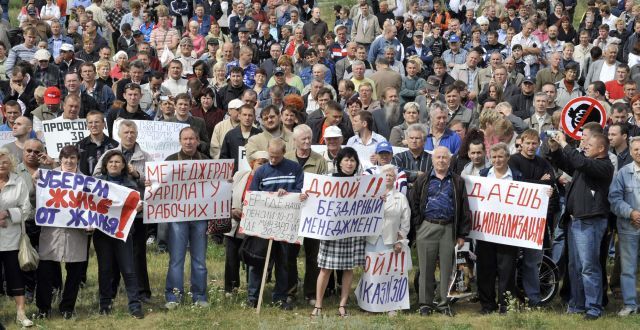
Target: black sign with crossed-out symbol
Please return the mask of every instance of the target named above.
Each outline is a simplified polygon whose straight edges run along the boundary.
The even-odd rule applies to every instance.
[[[580,140],[582,136],[582,128],[586,123],[593,122],[597,122],[603,127],[605,126],[607,118],[606,110],[601,103],[594,99],[589,97],[579,97],[570,101],[563,109],[561,117],[561,127],[566,134],[577,140]]]

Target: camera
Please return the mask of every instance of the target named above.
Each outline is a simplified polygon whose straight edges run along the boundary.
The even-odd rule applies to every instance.
[[[556,135],[560,133],[558,130],[546,130],[545,133],[545,135],[552,139],[555,138]]]

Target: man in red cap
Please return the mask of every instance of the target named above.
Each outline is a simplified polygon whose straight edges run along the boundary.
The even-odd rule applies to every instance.
[[[43,127],[42,121],[54,119],[60,116],[61,112],[61,106],[60,108],[61,98],[61,92],[59,88],[55,86],[50,86],[45,90],[44,97],[44,104],[40,105],[36,109],[32,111],[33,119],[33,130],[41,136]]]

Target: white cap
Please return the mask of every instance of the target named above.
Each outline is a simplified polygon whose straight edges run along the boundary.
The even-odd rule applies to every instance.
[[[250,155],[249,160],[264,159],[269,159],[269,155],[267,151],[257,151]]]
[[[336,126],[330,126],[325,129],[323,137],[326,138],[343,137],[342,132],[340,128]]]
[[[48,50],[44,49],[38,49],[34,54],[33,58],[39,61],[49,60],[51,56],[51,55]]]
[[[75,51],[73,45],[67,43],[63,43],[60,48],[60,51]]]
[[[238,99],[233,99],[235,100],[231,100],[228,105],[228,109],[237,109],[241,107],[245,104],[242,100]]]

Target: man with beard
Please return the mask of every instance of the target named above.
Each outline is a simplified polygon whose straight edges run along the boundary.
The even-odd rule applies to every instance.
[[[548,61],[551,57],[552,54],[557,53],[562,53],[564,45],[564,42],[557,39],[558,35],[558,27],[554,25],[550,25],[547,30],[548,39],[542,43],[542,62],[547,66],[549,65]]]
[[[262,132],[249,138],[246,144],[246,153],[247,157],[251,157],[256,151],[267,151],[269,141],[279,138],[285,142],[287,150],[295,150],[295,143],[291,132],[288,131],[282,126],[280,112],[277,107],[272,105],[266,107],[259,113],[262,120]]]
[[[427,134],[425,144],[425,151],[432,151],[437,147],[442,146],[447,148],[452,154],[456,154],[461,144],[460,137],[454,132],[447,127],[448,119],[448,114],[446,105],[440,102],[434,102],[430,107],[429,111],[430,123]]]
[[[390,87],[394,88],[399,91],[402,86],[402,76],[397,72],[393,70],[389,67],[389,62],[387,58],[380,56],[376,59],[376,67],[377,71],[369,77],[374,83],[376,90],[376,95],[382,95],[384,90]]]
[[[391,128],[401,123],[402,121],[402,112],[400,106],[399,98],[397,89],[393,87],[387,87],[383,92],[380,107],[368,110],[372,113],[374,121],[372,129],[387,139],[390,137]]]

